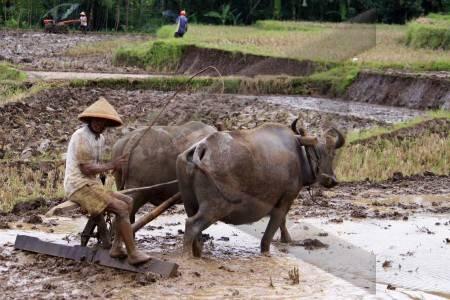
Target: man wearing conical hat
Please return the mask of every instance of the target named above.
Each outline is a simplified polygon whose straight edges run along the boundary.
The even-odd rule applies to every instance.
[[[77,117],[86,124],[74,133],[70,140],[67,152],[64,185],[65,193],[69,200],[77,203],[90,215],[94,217],[106,211],[116,214],[115,223],[116,233],[110,253],[111,257],[128,257],[128,263],[133,264],[138,264],[151,259],[148,255],[136,249],[133,233],[129,219],[129,213],[131,209],[132,199],[126,195],[106,190],[96,175],[119,169],[128,159],[124,156],[112,161],[105,163],[101,161],[105,140],[102,134],[107,127],[117,127],[123,124],[118,114],[105,98],[101,98],[90,106]],[[125,244],[126,252],[123,246],[122,240]]]

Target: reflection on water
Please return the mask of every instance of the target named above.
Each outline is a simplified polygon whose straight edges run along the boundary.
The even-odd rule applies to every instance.
[[[322,260],[317,260],[315,265],[319,265],[325,260],[331,259],[337,253],[331,253],[334,249],[339,248],[343,249],[350,244],[370,252],[376,255],[376,282],[414,290],[424,291],[444,295],[450,295],[450,245],[445,242],[446,238],[450,237],[450,216],[413,216],[407,221],[383,220],[345,221],[340,224],[331,223],[320,219],[308,219],[303,222],[330,234],[327,236],[318,238],[323,242],[331,245],[329,249],[322,252]],[[290,224],[290,229],[297,238],[303,239],[314,235],[314,231],[302,230],[303,224]],[[336,268],[352,272],[354,266],[335,264]],[[335,244],[335,237],[346,242],[341,244]],[[354,256],[354,264],[359,263],[359,257]],[[319,256],[311,253],[312,258]],[[355,253],[349,249],[349,254]]]

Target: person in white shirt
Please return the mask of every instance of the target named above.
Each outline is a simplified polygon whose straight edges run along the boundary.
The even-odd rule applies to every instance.
[[[103,163],[102,158],[105,140],[102,134],[107,127],[117,127],[123,124],[118,114],[105,98],[101,98],[81,113],[78,117],[85,125],[76,131],[71,137],[67,151],[64,184],[65,195],[70,200],[79,204],[83,210],[93,217],[97,216],[105,211],[114,213],[116,233],[110,253],[111,257],[122,258],[128,256],[129,264],[138,264],[150,260],[149,256],[136,248],[129,216],[133,199],[120,193],[106,190],[96,175],[118,169],[129,161],[125,155],[113,161]],[[125,243],[126,251],[123,247],[123,242]]]
[[[86,12],[81,12],[80,15],[80,27],[81,33],[82,31],[85,35],[87,31],[88,22],[87,24],[87,17],[85,13]]]

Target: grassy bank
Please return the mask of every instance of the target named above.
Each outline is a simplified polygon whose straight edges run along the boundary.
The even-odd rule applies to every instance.
[[[450,112],[446,111],[429,112],[426,116],[416,118],[406,122],[396,124],[390,127],[377,127],[357,133],[350,133],[347,137],[347,144],[340,153],[336,173],[339,179],[345,181],[359,181],[367,178],[377,181],[388,179],[396,172],[400,172],[406,175],[418,174],[428,171],[438,174],[450,174],[450,133],[449,129],[450,119]]]
[[[407,45],[413,48],[419,49],[420,48],[438,50],[450,50],[450,15],[441,15],[433,14],[425,18],[421,18],[414,22],[408,24],[408,28],[406,42]]]
[[[16,95],[21,93],[28,88],[26,86],[24,83],[27,78],[26,74],[18,70],[11,65],[6,63],[0,63],[0,104],[6,102],[6,100]]]
[[[420,49],[410,48],[405,43],[408,29],[407,25],[379,25],[375,27],[371,25],[303,22],[262,21],[252,26],[226,26],[192,25],[182,41],[189,44],[194,44],[201,47],[214,48],[270,56],[277,56],[298,59],[309,59],[317,61],[347,61],[357,57],[359,63],[370,68],[375,64],[379,67],[390,68],[429,70],[434,70],[436,66],[450,66],[450,52],[442,50]],[[157,38],[169,41],[173,40],[173,26],[164,26],[157,33]]]

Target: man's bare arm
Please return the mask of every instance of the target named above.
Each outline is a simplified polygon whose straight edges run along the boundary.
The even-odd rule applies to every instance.
[[[87,176],[91,176],[117,169],[121,168],[122,166],[128,162],[128,158],[127,155],[123,155],[115,160],[105,163],[94,163],[80,164],[80,169],[83,174]]]

